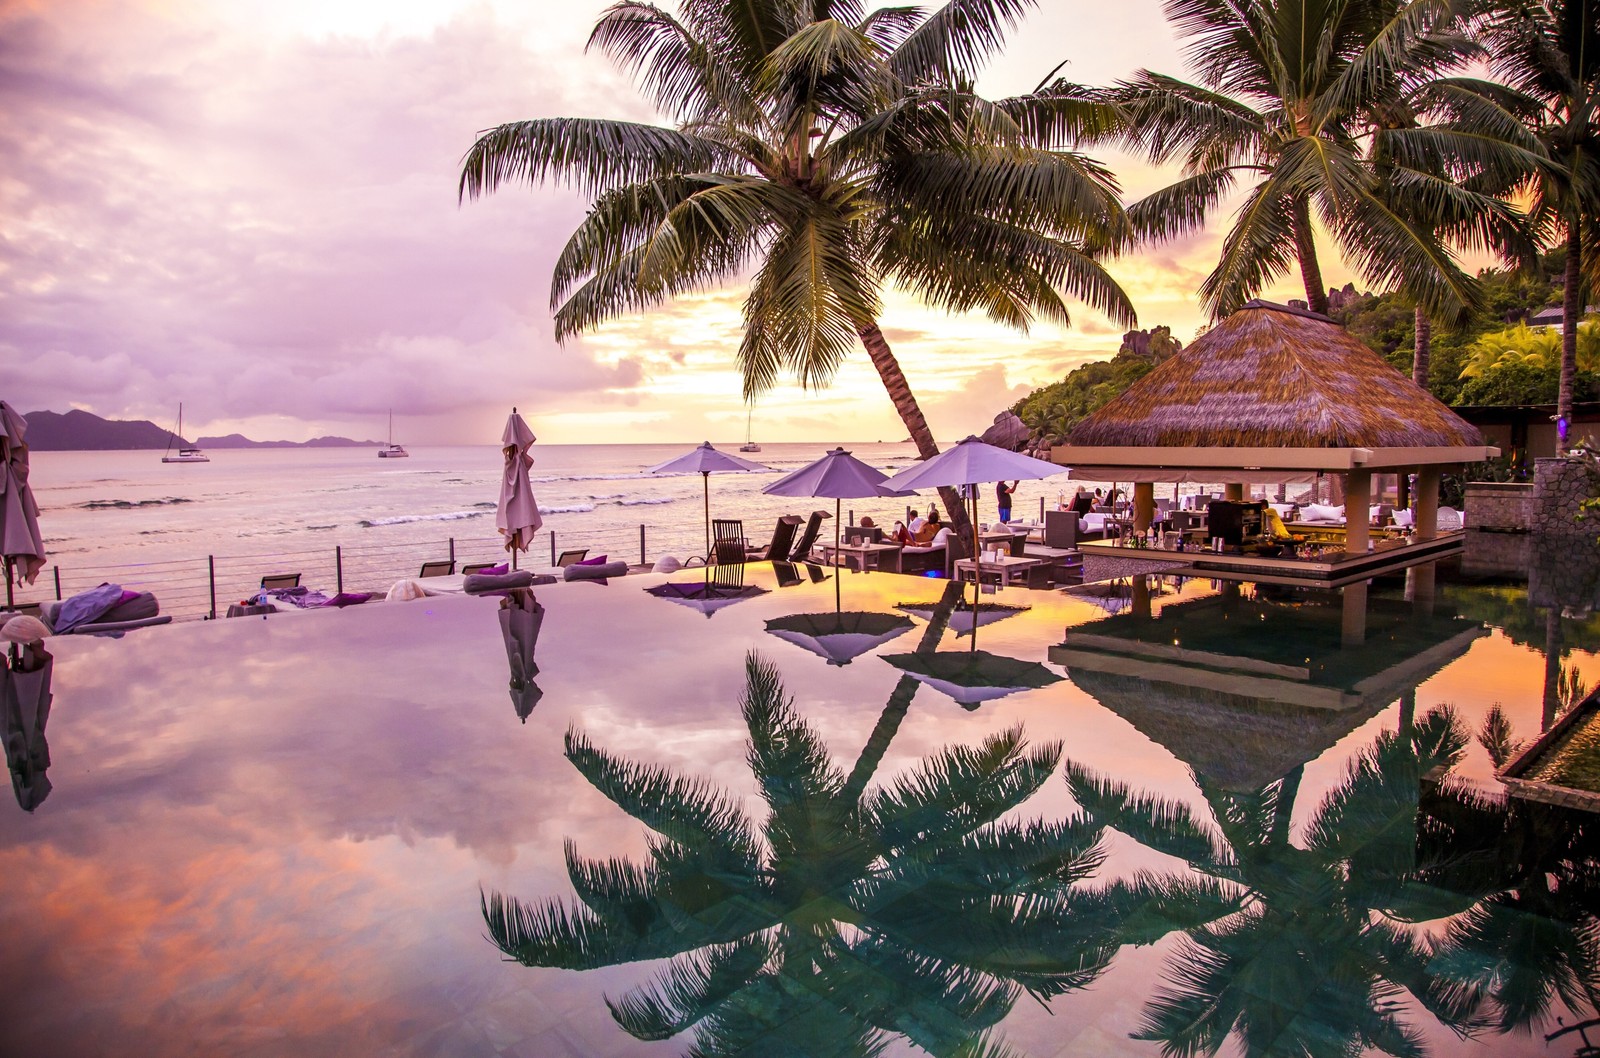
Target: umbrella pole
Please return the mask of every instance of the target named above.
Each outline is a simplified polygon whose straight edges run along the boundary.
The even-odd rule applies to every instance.
[[[971,523],[973,527],[973,540],[974,544],[973,557],[974,582],[972,614],[973,622],[971,650],[975,653],[978,622],[978,609],[981,590],[981,558],[978,523],[977,485],[970,485],[971,493]]]
[[[704,496],[705,532],[705,564],[710,564],[712,554],[709,509],[709,471],[702,471]]]
[[[842,592],[841,579],[839,574],[842,567],[842,556],[840,550],[840,539],[841,535],[840,516],[842,508],[842,499],[836,496],[835,535],[835,549],[834,553],[836,593],[836,613],[842,608]],[[865,571],[865,558],[863,558],[863,571]]]

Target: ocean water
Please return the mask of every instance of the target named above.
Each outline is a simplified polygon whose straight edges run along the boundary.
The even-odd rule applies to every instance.
[[[457,558],[468,562],[503,557],[493,521],[501,471],[497,446],[413,447],[407,460],[380,460],[373,449],[277,449],[212,451],[210,464],[162,464],[159,451],[36,453],[30,472],[52,567],[58,565],[65,593],[108,580],[138,587],[165,587],[163,598],[194,604],[214,565],[224,602],[258,581],[261,573],[289,569],[306,571],[306,584],[331,588],[342,564],[345,587],[382,588],[426,559],[446,557],[453,539]],[[634,562],[703,552],[705,503],[701,474],[651,475],[644,469],[690,450],[684,445],[534,445],[530,478],[546,521],[523,565],[549,565],[552,548],[584,548]],[[822,456],[830,446],[817,443],[767,444],[751,458],[772,468],[771,472],[715,474],[709,480],[711,516],[740,518],[751,541],[763,541],[778,516],[833,508],[832,501],[767,497],[760,490],[779,476]],[[915,462],[915,447],[907,443],[846,445],[855,456],[890,474]],[[1053,506],[1068,478],[1021,482],[1015,501],[1017,517],[1037,517],[1040,498]],[[891,524],[911,503],[927,509],[932,492],[914,499],[845,501],[845,512]],[[993,488],[982,490],[979,519],[992,520],[996,515]],[[54,594],[53,568],[24,598]],[[738,441],[718,446],[736,454]]]

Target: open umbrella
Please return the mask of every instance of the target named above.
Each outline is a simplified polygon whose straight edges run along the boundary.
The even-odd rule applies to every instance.
[[[835,555],[839,545],[841,530],[842,499],[898,496],[909,495],[909,491],[885,487],[887,475],[852,455],[841,447],[836,447],[818,459],[784,476],[762,489],[763,494],[800,497],[831,498],[836,499],[835,526]]]
[[[644,589],[649,594],[699,610],[709,619],[718,610],[735,603],[767,593],[767,589],[754,585],[745,585],[742,579],[743,565],[707,567],[703,582],[668,582]]]
[[[958,610],[950,615],[947,628],[959,636],[973,633],[975,628],[999,622],[1031,608],[1027,606],[1013,606],[1000,603],[986,602],[977,604],[976,609]],[[935,604],[898,604],[895,609],[930,622],[935,612]]]
[[[539,670],[534,658],[535,649],[545,610],[529,589],[511,591],[501,602],[498,616],[510,665],[510,693],[516,713],[524,723],[542,696],[542,691],[533,681]]]
[[[46,774],[51,761],[44,733],[52,699],[50,686],[53,669],[53,657],[38,644],[28,644],[8,663],[0,662],[0,735],[4,740],[6,760],[13,780],[14,792],[21,807],[31,813],[48,795],[52,786]]]
[[[687,453],[649,468],[648,472],[656,474],[671,473],[702,473],[705,510],[705,552],[708,563],[712,552],[709,507],[709,474],[721,472],[769,471],[768,466],[715,450],[709,441]]]
[[[823,657],[829,664],[843,666],[869,651],[898,637],[915,625],[905,616],[880,613],[855,611],[835,613],[806,613],[789,615],[766,621],[766,630],[777,637]]]
[[[919,681],[943,692],[970,710],[985,701],[999,698],[1023,690],[1044,687],[1061,681],[1062,677],[1040,664],[975,649],[971,651],[955,651],[885,655],[884,660],[901,669]]]
[[[527,551],[533,536],[542,525],[542,519],[529,481],[528,469],[534,461],[527,451],[537,438],[514,407],[502,435],[503,474],[496,516],[496,526],[505,539],[504,545],[515,563],[517,550]]]
[[[0,552],[5,564],[6,604],[8,609],[14,605],[13,568],[18,582],[32,583],[44,566],[45,551],[38,523],[38,508],[28,484],[29,456],[25,438],[27,427],[25,419],[4,401],[0,401]]]

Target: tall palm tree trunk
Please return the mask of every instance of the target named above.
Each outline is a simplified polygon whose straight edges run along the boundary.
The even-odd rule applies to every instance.
[[[843,793],[844,803],[855,804],[876,771],[900,726],[921,683],[909,674],[900,677],[846,782]],[[915,653],[922,654],[935,652],[945,633],[956,606],[962,601],[963,591],[961,581],[950,581],[945,586],[940,600],[933,610]]]
[[[1557,416],[1571,422],[1576,369],[1576,352],[1578,325],[1582,317],[1582,307],[1580,303],[1580,270],[1582,245],[1578,222],[1574,217],[1568,224],[1563,296],[1563,327],[1561,353],[1561,365],[1557,404]]]
[[[927,459],[939,454],[939,449],[908,383],[879,327],[873,322],[860,327],[858,334],[891,399],[921,457]],[[963,501],[956,489],[942,486],[938,491],[949,518],[952,535],[947,545],[953,558],[966,555],[961,545],[969,544],[972,537],[972,527]]]
[[[1428,389],[1431,355],[1431,321],[1423,307],[1419,305],[1414,308],[1414,351],[1412,377],[1416,384],[1424,389]]]
[[[1309,308],[1316,313],[1326,314],[1329,310],[1329,303],[1318,263],[1308,200],[1301,197],[1295,199],[1293,205],[1293,230],[1296,248]]]

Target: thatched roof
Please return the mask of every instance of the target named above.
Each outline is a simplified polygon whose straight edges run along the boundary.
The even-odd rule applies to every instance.
[[[1251,301],[1078,425],[1068,438],[1071,446],[1274,448],[1404,448],[1482,446],[1482,434],[1326,316],[1261,301]]]

